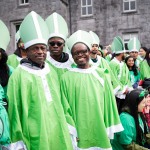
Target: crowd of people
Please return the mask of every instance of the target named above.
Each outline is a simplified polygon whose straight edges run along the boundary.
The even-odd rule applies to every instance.
[[[140,41],[135,37],[128,42],[128,50],[125,49],[124,44],[120,36],[116,36],[108,46],[104,47],[100,44],[100,40],[96,32],[79,30],[69,36],[68,27],[64,18],[56,12],[53,13],[45,19],[32,10],[24,19],[15,37],[17,48],[13,54],[7,56],[6,50],[10,40],[10,36],[9,31],[5,24],[0,20],[0,100],[0,150],[87,150],[146,150],[150,149],[150,59],[150,51],[147,47],[142,47]]]

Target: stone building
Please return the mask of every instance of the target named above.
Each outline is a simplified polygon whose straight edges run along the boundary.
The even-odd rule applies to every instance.
[[[15,34],[19,27],[24,17],[31,11],[35,11],[43,17],[44,19],[48,17],[51,13],[56,12],[62,15],[66,19],[69,28],[70,34],[79,29],[85,30],[87,31],[91,30],[95,32],[99,35],[100,39],[102,45],[107,45],[111,43],[114,36],[120,36],[123,38],[125,45],[129,40],[129,39],[135,36],[138,37],[141,42],[142,46],[150,47],[150,41],[149,43],[150,35],[150,24],[149,26],[150,18],[150,0],[0,0],[0,19],[4,21],[9,29],[11,36],[11,41],[8,49],[8,53],[12,53],[15,48]]]

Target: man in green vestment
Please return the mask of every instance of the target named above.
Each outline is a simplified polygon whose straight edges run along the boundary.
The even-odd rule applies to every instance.
[[[47,43],[48,31],[47,27],[43,19],[33,11],[27,15],[21,25],[20,30],[20,34],[25,44],[25,48],[27,52],[27,58],[22,59],[21,63],[17,69],[14,72],[9,81],[8,89],[9,107],[10,130],[11,134],[12,146],[15,150],[25,149],[30,150],[73,150],[71,139],[69,133],[60,99],[59,84],[56,72],[45,62],[47,49],[46,48]]]
[[[111,45],[114,53],[114,58],[110,61],[109,65],[116,79],[118,79],[118,81],[120,85],[121,89],[117,92],[116,96],[117,104],[119,112],[121,111],[122,105],[123,105],[126,94],[130,91],[133,90],[131,83],[129,74],[129,70],[125,63],[124,62],[125,55],[124,46],[121,38],[119,37],[115,37]]]
[[[14,68],[15,68],[19,65],[22,58],[26,58],[26,50],[24,48],[24,44],[21,38],[20,39],[20,35],[19,30],[18,30],[15,37],[16,39],[17,48],[14,53],[14,54],[9,55],[8,59],[7,64],[13,67]]]
[[[48,27],[49,31],[48,48],[49,52],[47,56],[47,60],[48,64],[49,64],[53,67],[57,74],[59,79],[60,79],[61,75],[69,69],[66,68],[70,68],[73,63],[72,57],[66,52],[67,50],[67,45],[65,45],[65,42],[67,38],[68,34],[68,27],[66,22],[62,16],[55,12],[48,17],[47,17],[46,21],[45,21]]]
[[[72,68],[68,71],[62,75],[61,86],[62,105],[63,105],[70,133],[72,135],[72,139],[78,139],[76,144],[76,140],[74,140],[74,146],[76,149],[93,150],[112,150],[109,138],[112,139],[114,135],[114,133],[122,131],[122,126],[120,122],[115,99],[112,86],[108,80],[106,74],[108,73],[107,70],[98,68],[89,64],[91,43],[92,44],[90,35],[88,32],[79,30],[69,37],[68,42],[68,46],[71,51],[74,60],[77,65],[77,68]]]

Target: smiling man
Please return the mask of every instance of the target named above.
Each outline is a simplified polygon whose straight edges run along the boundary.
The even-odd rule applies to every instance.
[[[59,80],[61,76],[61,75],[65,72],[72,66],[73,62],[71,57],[68,53],[64,52],[67,51],[67,46],[65,44],[68,34],[68,27],[66,22],[62,16],[55,12],[56,13],[51,14],[46,20],[46,24],[47,24],[49,30],[49,34],[48,47],[49,52],[47,56],[47,60],[48,64],[50,64],[54,69],[57,73],[58,75]]]
[[[61,98],[65,113],[70,133],[74,138],[71,139],[79,139],[76,147],[76,141],[74,141],[74,145],[77,149],[92,150],[100,149],[111,150],[111,146],[110,143],[109,138],[113,138],[114,133],[122,130],[122,126],[120,123],[119,116],[118,114],[112,87],[110,83],[106,78],[107,70],[101,69],[96,67],[92,67],[89,63],[90,57],[90,49],[92,44],[90,35],[88,32],[79,30],[70,36],[68,40],[68,46],[71,51],[72,56],[77,66],[76,68],[72,68],[68,71],[62,75],[61,86],[61,94],[62,98]]]
[[[47,27],[43,19],[39,15],[34,12],[27,15],[21,25],[20,30],[21,37],[25,44],[25,48],[27,52],[27,58],[23,59],[19,67],[17,68],[9,81],[8,89],[9,107],[10,128],[11,134],[11,139],[13,143],[17,142],[18,149],[14,148],[16,150],[27,147],[28,150],[60,150],[60,148],[63,150],[73,150],[72,145],[66,122],[62,106],[60,102],[60,97],[59,84],[56,72],[45,62],[47,50],[46,48],[47,43],[48,31]]]

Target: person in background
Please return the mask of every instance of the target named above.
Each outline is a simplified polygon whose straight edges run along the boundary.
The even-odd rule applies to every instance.
[[[6,98],[7,87],[8,81],[13,69],[9,66],[6,64],[7,58],[6,50],[10,40],[10,35],[8,29],[4,23],[0,20],[0,149],[4,149],[4,147],[8,147],[11,141],[10,136],[9,122],[7,112],[6,113],[7,105],[7,96]],[[5,105],[5,109],[4,107]]]
[[[145,57],[146,55],[146,52],[149,50],[145,47],[141,47],[139,51],[139,55],[142,61]]]
[[[128,54],[131,56],[135,59],[135,63],[138,68],[139,68],[139,63],[140,65],[141,60],[138,54],[139,54],[139,52],[141,45],[139,40],[135,37],[131,39],[130,40],[128,43],[128,48],[130,53]]]
[[[21,38],[20,39],[20,35],[19,30],[18,30],[15,36],[16,40],[17,49],[15,50],[14,54],[9,55],[8,57],[7,64],[13,67],[14,68],[15,68],[19,65],[22,58],[26,58],[27,54],[26,56],[26,51],[24,47],[24,44]]]
[[[13,71],[13,67],[12,67],[8,65],[7,66],[7,61],[8,57],[6,51],[8,45],[10,40],[10,37],[9,32],[7,28],[3,22],[1,20],[0,23],[0,44],[1,42],[0,47],[0,84],[3,88],[4,92],[3,98],[3,102],[4,100],[6,103],[5,107],[7,111],[8,104],[7,106],[7,95],[6,96],[7,90],[7,86],[9,78]]]
[[[133,88],[137,88],[138,86],[138,84],[140,80],[140,74],[138,69],[136,65],[135,64],[135,59],[131,56],[129,56],[125,58],[125,62],[129,70],[130,76],[130,80]]]
[[[142,62],[141,60],[140,67],[140,74],[141,80],[144,80],[146,78],[150,78],[150,49],[148,49],[146,53],[145,58],[144,58]]]
[[[124,129],[122,132],[116,133],[114,138],[111,142],[113,149],[114,150],[148,150],[148,148],[145,148],[146,142],[147,141],[146,136],[148,134],[148,130],[147,126],[146,121],[143,114],[143,109],[145,108],[146,102],[148,98],[147,95],[149,94],[144,90],[136,89],[127,94],[124,105],[121,111],[120,118],[122,124]]]
[[[122,39],[118,36],[114,38],[112,43],[111,46],[112,49],[114,53],[114,58],[110,61],[109,65],[116,79],[118,79],[119,84],[121,88],[120,89],[116,94],[116,98],[118,109],[119,113],[123,105],[126,94],[132,90],[133,90],[131,83],[129,74],[129,70],[127,66],[124,61],[125,58],[124,53],[125,53],[124,46]]]

